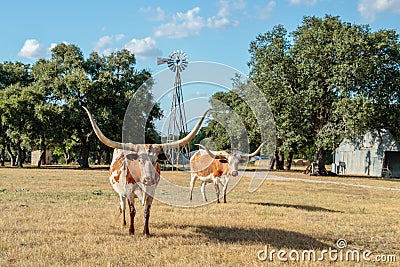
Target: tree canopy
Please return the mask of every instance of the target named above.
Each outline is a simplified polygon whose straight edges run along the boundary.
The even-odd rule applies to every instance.
[[[251,79],[264,91],[273,111],[277,128],[278,147],[286,151],[304,151],[311,145],[316,152],[315,160],[322,160],[323,151],[335,148],[342,138],[374,129],[380,130],[387,129],[399,140],[399,97],[400,85],[399,81],[400,61],[399,36],[392,30],[382,30],[372,32],[369,26],[352,24],[340,21],[339,17],[326,15],[325,18],[305,17],[301,25],[289,35],[282,25],[275,26],[272,30],[258,36],[250,45],[249,51],[251,56],[249,63]]]
[[[68,160],[71,153],[77,154],[80,166],[85,168],[89,166],[89,151],[110,151],[110,149],[99,143],[92,132],[91,126],[81,106],[85,106],[94,113],[97,121],[102,127],[106,135],[117,140],[121,140],[121,131],[126,109],[136,91],[143,83],[151,78],[151,74],[145,70],[136,70],[135,65],[135,55],[126,50],[116,51],[107,56],[101,56],[93,51],[86,60],[81,50],[76,46],[62,43],[53,48],[50,60],[40,59],[31,66],[17,62],[0,64],[0,98],[1,126],[0,146],[3,157],[5,148],[12,158],[13,150],[18,152],[18,165],[22,167],[23,153],[23,147],[44,150],[50,146],[63,153]],[[157,104],[150,114],[143,114],[147,119],[146,132],[151,133],[147,138],[154,143],[158,137],[155,133],[153,119],[161,117],[161,110]],[[154,105],[151,92],[145,90],[141,99],[141,105]]]
[[[276,152],[289,154],[288,163],[294,154],[314,159],[324,169],[326,151],[334,149],[343,138],[360,135],[372,130],[379,132],[386,129],[400,142],[400,48],[399,35],[393,30],[372,31],[368,25],[359,25],[343,22],[339,17],[327,15],[323,18],[305,16],[300,25],[290,33],[281,24],[257,36],[250,43],[249,78],[232,77],[232,91],[216,93],[210,101],[215,111],[214,120],[201,130],[198,138],[210,138],[214,149],[255,149],[265,138],[265,132],[276,133]],[[44,150],[51,146],[68,160],[73,153],[79,160],[81,167],[89,167],[89,151],[97,151],[99,157],[111,151],[96,139],[82,107],[86,106],[93,112],[97,121],[106,135],[115,140],[121,140],[121,132],[126,109],[135,94],[140,93],[140,100],[136,99],[134,104],[142,110],[154,105],[152,110],[130,118],[140,131],[145,133],[146,142],[154,143],[160,140],[154,126],[154,120],[162,116],[161,108],[154,102],[150,91],[152,82],[150,71],[136,69],[135,55],[126,50],[116,51],[107,56],[92,52],[87,59],[76,45],[60,44],[53,48],[50,59],[40,59],[31,66],[18,62],[5,62],[0,65],[0,162],[4,163],[5,152],[16,164],[21,165],[25,156],[24,148]],[[254,83],[269,105],[249,97],[255,91]],[[267,115],[261,122],[259,113],[267,114],[272,111],[274,122]],[[148,83],[142,90],[137,90],[143,83]]]

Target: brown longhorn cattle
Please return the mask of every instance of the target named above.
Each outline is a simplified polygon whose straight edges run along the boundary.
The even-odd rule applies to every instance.
[[[136,212],[134,205],[134,199],[137,198],[140,200],[141,204],[145,206],[144,211],[144,233],[147,237],[150,235],[148,222],[149,224],[150,211],[156,188],[160,178],[160,166],[157,160],[165,159],[164,151],[186,145],[193,139],[206,116],[207,110],[194,128],[187,136],[177,141],[161,144],[142,144],[122,143],[110,140],[102,133],[89,111],[84,107],[88,115],[94,131],[101,142],[107,146],[114,148],[113,158],[110,167],[110,182],[114,190],[118,193],[120,201],[120,210],[123,215],[122,224],[126,225],[125,211],[127,199],[130,211],[130,218],[129,233],[134,235],[134,219]]]
[[[212,152],[204,146],[198,145],[205,150],[199,150],[192,156],[190,160],[191,176],[189,196],[189,199],[192,200],[192,195],[194,184],[198,177],[201,181],[201,192],[205,203],[207,200],[205,193],[205,187],[207,183],[213,183],[215,188],[218,203],[220,203],[219,197],[220,195],[219,183],[221,183],[224,203],[226,203],[226,193],[230,177],[236,177],[238,174],[238,163],[244,159],[253,157],[259,153],[264,143],[262,143],[255,152],[248,154],[230,154],[224,151],[220,151]]]

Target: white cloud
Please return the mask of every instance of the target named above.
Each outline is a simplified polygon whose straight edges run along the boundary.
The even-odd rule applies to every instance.
[[[269,16],[272,12],[276,5],[276,1],[269,1],[266,6],[262,7],[257,6],[258,17],[261,19],[265,19],[269,17]]]
[[[49,48],[50,51],[58,45],[55,43],[51,43],[50,46],[50,50]],[[68,43],[64,41],[63,43],[67,44],[68,46]]]
[[[290,0],[290,3],[296,5],[307,5],[311,6],[315,5],[318,1],[319,0]]]
[[[163,21],[166,17],[165,11],[162,8],[158,7],[154,9],[155,8],[150,7],[146,7],[144,8],[140,8],[139,11],[140,12],[147,15],[149,21]]]
[[[207,93],[203,91],[197,91],[194,93],[194,97],[206,97],[207,95]]]
[[[152,19],[156,21],[160,21],[164,20],[166,16],[164,10],[163,10],[159,7],[157,7],[155,11],[155,13],[152,18]]]
[[[218,17],[214,16],[212,17],[207,19],[207,27],[217,29],[222,29],[230,25],[232,25],[232,23],[228,18],[224,17]],[[238,24],[238,22],[236,22],[235,25],[236,27]]]
[[[232,3],[233,10],[234,9],[239,10],[245,9],[247,5],[246,1],[242,0],[238,0],[240,1],[236,1]]]
[[[232,20],[231,17],[231,11],[236,10],[241,10],[245,8],[246,6],[246,2],[242,1],[238,1],[220,0],[216,5],[220,8],[219,9],[216,15],[211,17],[207,19],[207,27],[215,29],[222,29],[231,26],[237,27],[240,24],[238,20]]]
[[[140,59],[146,59],[159,56],[163,53],[161,51],[158,47],[157,41],[150,37],[147,37],[142,39],[138,39],[132,38],[129,42],[125,44],[124,48],[130,51],[135,54],[136,57]]]
[[[45,48],[38,40],[34,39],[27,39],[24,43],[23,47],[21,49],[18,53],[18,57],[19,56],[23,58],[32,59],[44,58],[50,55],[51,49],[56,45],[52,43],[50,48]]]
[[[126,36],[123,34],[118,34],[116,35],[107,35],[102,37],[96,42],[95,43],[93,47],[93,50],[96,51],[101,54],[106,55],[110,55],[116,49],[112,48],[115,46],[115,42],[118,42],[122,40]]]
[[[174,39],[183,38],[191,36],[198,35],[204,26],[204,19],[200,16],[196,15],[200,12],[200,7],[196,7],[189,10],[185,13],[179,12],[173,16],[171,23],[162,24],[155,29],[154,34],[155,37],[163,37],[163,36]]]
[[[121,42],[126,36],[123,34],[119,34],[115,35],[107,35],[100,38],[94,45],[93,50],[98,52],[98,53],[106,56],[118,50],[118,47],[123,47],[123,49],[126,49],[135,54],[138,59],[145,59],[158,56],[162,54],[160,49],[158,47],[158,43],[152,37],[147,37],[142,39],[138,39],[134,38],[125,44]]]
[[[113,37],[111,36],[103,36],[96,42],[93,49],[96,51],[100,51],[107,48],[107,47],[112,46],[113,42]]]
[[[125,39],[125,35],[123,34],[117,34],[115,37],[116,41],[119,41],[123,39],[124,37]]]
[[[200,7],[195,7],[189,10],[185,13],[179,12],[171,17],[171,22],[163,24],[155,28],[154,33],[154,37],[165,37],[175,39],[184,38],[192,36],[199,35],[203,28],[220,29],[224,29],[228,27],[237,27],[240,23],[238,20],[232,19],[232,12],[245,9],[247,3],[243,0],[231,1],[233,0],[219,0],[217,3],[218,10],[216,15],[207,18],[199,15],[200,13]]]
[[[400,13],[400,1],[396,0],[360,0],[358,4],[358,10],[362,17],[368,21],[373,22],[376,18],[377,13],[386,12]]]

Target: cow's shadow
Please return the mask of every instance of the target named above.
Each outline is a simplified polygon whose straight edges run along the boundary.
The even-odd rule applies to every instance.
[[[329,247],[329,245],[311,236],[297,232],[280,229],[268,228],[246,228],[210,225],[179,225],[178,229],[185,229],[189,228],[197,234],[205,236],[212,241],[220,242],[230,244],[258,244],[269,245],[276,248],[287,248],[303,250],[310,249],[325,249]],[[175,228],[178,226],[169,225]]]
[[[249,204],[259,205],[263,206],[276,207],[293,208],[307,211],[316,212],[324,212],[339,213],[343,213],[343,211],[339,211],[315,206],[302,205],[286,204],[277,203],[261,202],[250,202]]]
[[[196,231],[206,235],[211,239],[221,242],[232,243],[257,243],[268,244],[274,247],[279,248],[309,249],[313,248],[316,249],[322,249],[330,246],[310,236],[297,232],[271,228],[257,228],[249,229],[233,227],[217,226],[203,226],[205,225],[196,227]]]

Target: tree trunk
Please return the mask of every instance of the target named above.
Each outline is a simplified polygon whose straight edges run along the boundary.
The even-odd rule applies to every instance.
[[[40,168],[42,164],[45,165],[46,163],[46,149],[45,142],[43,138],[41,138],[40,143],[41,155],[37,163],[37,167]]]
[[[89,144],[86,142],[81,142],[81,154],[79,163],[81,168],[89,168],[88,157],[89,159]]]
[[[287,159],[286,169],[289,170],[291,169],[292,162],[294,153],[293,151],[290,151]]]
[[[273,156],[271,156],[270,159],[269,169],[270,171],[273,170],[275,163],[275,157]]]
[[[5,166],[5,151],[4,147],[1,148],[0,157],[0,166]]]
[[[326,151],[323,149],[319,149],[315,152],[314,157],[314,161],[311,165],[310,175],[320,175],[324,176],[329,175],[329,173],[326,169],[325,167],[326,159]]]
[[[101,164],[103,160],[103,156],[104,152],[102,149],[99,149],[97,154],[97,158],[95,162],[96,165],[100,165]]]
[[[24,154],[24,152],[20,144],[18,142],[17,147],[17,164],[18,168],[23,168]]]
[[[105,163],[107,164],[111,164],[112,158],[112,156],[113,150],[109,151],[111,150],[107,150],[106,152],[106,156]]]
[[[65,146],[63,148],[63,153],[65,161],[66,164],[70,164],[71,163],[71,159],[70,155],[67,150]]]
[[[44,150],[46,149],[42,150],[41,155],[37,163],[37,167],[40,168],[42,164],[45,165],[46,163],[46,150]]]
[[[12,153],[11,149],[11,145],[9,144],[7,144],[6,149],[11,161],[11,166],[16,166],[16,156]]]
[[[284,154],[281,150],[277,151],[276,149],[275,154],[276,170],[284,170]]]

